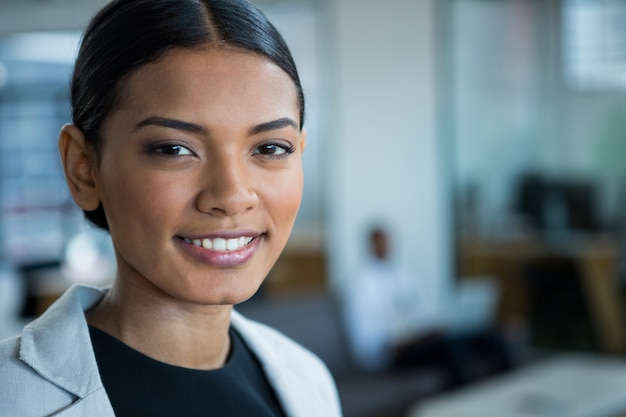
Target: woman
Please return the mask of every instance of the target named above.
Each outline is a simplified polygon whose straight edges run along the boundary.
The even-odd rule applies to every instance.
[[[121,0],[110,3],[93,19],[85,33],[76,62],[71,89],[73,124],[62,127],[59,139],[61,159],[72,196],[93,223],[110,231],[116,254],[117,274],[110,290],[74,286],[40,318],[27,326],[19,337],[0,342],[0,416],[339,416],[340,412],[336,390],[328,370],[315,356],[275,331],[241,317],[231,307],[254,295],[285,245],[298,210],[302,191],[301,155],[305,144],[303,95],[294,62],[281,36],[260,12],[243,0]]]

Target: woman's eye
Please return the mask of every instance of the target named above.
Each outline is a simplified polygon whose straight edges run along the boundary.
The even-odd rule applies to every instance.
[[[152,152],[158,153],[169,156],[178,156],[191,155],[195,154],[191,150],[186,147],[182,145],[176,144],[158,144],[160,145],[155,145],[150,148]]]
[[[296,149],[292,146],[273,144],[266,144],[258,147],[253,151],[253,155],[262,155],[273,156],[277,157],[293,153]]]

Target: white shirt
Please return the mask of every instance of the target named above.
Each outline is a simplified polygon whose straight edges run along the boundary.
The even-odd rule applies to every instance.
[[[414,313],[417,301],[416,292],[409,275],[400,268],[396,267],[389,262],[376,259],[370,261],[359,275],[353,290],[346,299],[345,311],[347,328],[354,358],[358,365],[366,369],[375,370],[384,368],[389,365],[391,358],[389,348],[398,343],[408,334],[412,332]]]

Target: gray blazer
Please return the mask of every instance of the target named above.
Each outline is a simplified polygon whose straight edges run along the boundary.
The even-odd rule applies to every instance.
[[[84,312],[93,306],[103,297],[105,290],[99,288],[76,285],[71,288],[43,315],[26,326],[21,335],[0,341],[0,416],[39,417],[47,416],[64,417],[114,417],[114,413],[100,378],[91,343]],[[335,384],[325,365],[313,354],[278,332],[266,326],[247,319],[233,311],[232,324],[257,356],[287,415],[291,417],[341,417],[341,411]]]

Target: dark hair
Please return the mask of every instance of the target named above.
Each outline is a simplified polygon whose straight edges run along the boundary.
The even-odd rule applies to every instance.
[[[156,60],[169,50],[180,48],[195,48],[209,43],[228,45],[259,54],[268,59],[287,73],[296,86],[300,115],[300,127],[304,122],[304,96],[295,64],[287,45],[277,30],[258,9],[244,0],[115,0],[104,7],[91,21],[84,34],[75,65],[71,86],[71,95],[73,123],[84,133],[87,142],[99,153],[101,146],[101,126],[119,102],[124,82],[134,72],[146,64]],[[96,225],[109,230],[102,204],[97,210],[85,212],[86,217]]]

